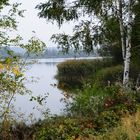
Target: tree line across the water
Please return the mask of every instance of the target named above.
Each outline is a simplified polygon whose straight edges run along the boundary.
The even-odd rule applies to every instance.
[[[75,51],[71,49],[69,52],[70,53],[64,53],[57,48],[55,47],[47,47],[41,54],[37,55],[32,53],[29,55],[28,56],[28,52],[25,50],[21,48],[17,47],[8,47],[5,49],[6,48],[1,48],[0,50],[1,58],[5,58],[11,56],[8,53],[8,51],[12,51],[11,52],[13,51],[15,55],[20,56],[20,58],[24,58],[28,57],[28,59],[39,59],[54,58],[71,58],[86,57],[97,57],[99,56],[97,52],[98,51],[93,52],[89,54],[83,51],[82,50],[78,52],[73,52]]]

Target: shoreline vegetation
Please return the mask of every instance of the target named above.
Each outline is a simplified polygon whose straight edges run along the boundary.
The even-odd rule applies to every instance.
[[[60,83],[60,80],[65,86],[58,84],[58,87],[62,88],[65,92],[65,98],[63,101],[67,103],[65,110],[63,115],[57,116],[51,116],[48,114],[44,120],[40,120],[34,123],[29,125],[22,122],[13,123],[6,119],[0,126],[1,133],[0,135],[0,139],[6,138],[9,140],[74,140],[133,140],[140,140],[140,130],[139,132],[140,124],[140,104],[140,91],[136,91],[133,87],[133,81],[135,81],[136,75],[138,73],[138,69],[132,69],[131,75],[132,81],[128,90],[124,89],[121,84],[122,72],[122,68],[121,64],[114,63],[112,59],[88,60],[81,60],[69,60],[61,63],[57,65],[58,71],[56,77]],[[69,98],[72,98],[73,102],[67,102]],[[75,92],[74,97],[70,92],[73,91]]]

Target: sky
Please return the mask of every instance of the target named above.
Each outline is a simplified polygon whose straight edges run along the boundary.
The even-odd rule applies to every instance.
[[[58,33],[62,33],[64,32],[70,34],[72,33],[72,29],[74,25],[73,23],[69,23],[65,24],[59,29],[57,25],[58,24],[53,24],[48,22],[44,19],[38,17],[37,15],[39,11],[36,9],[35,8],[36,5],[42,2],[44,2],[44,0],[21,0],[17,2],[19,2],[22,3],[21,8],[26,10],[24,14],[25,17],[18,20],[19,22],[18,33],[26,40],[28,40],[31,36],[35,35],[31,32],[34,31],[36,32],[36,36],[44,42],[45,42],[48,47],[56,46],[51,40],[50,42],[50,37],[54,34]]]

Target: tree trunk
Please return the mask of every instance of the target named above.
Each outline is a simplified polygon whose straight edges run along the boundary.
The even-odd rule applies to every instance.
[[[129,80],[129,76],[130,64],[131,50],[131,46],[128,46],[126,49],[126,56],[124,62],[124,69],[123,82],[124,87],[128,87]],[[131,45],[131,44],[132,43],[128,44]]]
[[[129,0],[128,15],[127,31],[126,44],[125,56],[124,63],[124,68],[123,83],[124,87],[128,87],[129,79],[130,64],[131,50],[131,42],[132,28],[132,20],[133,22],[132,14],[133,16],[132,9],[132,0]]]
[[[118,2],[119,8],[118,12],[120,13],[118,13],[119,19],[120,30],[121,40],[122,54],[123,60],[125,60],[125,47],[126,49],[125,42],[125,32],[123,24],[123,19],[122,6],[122,0],[119,0]]]

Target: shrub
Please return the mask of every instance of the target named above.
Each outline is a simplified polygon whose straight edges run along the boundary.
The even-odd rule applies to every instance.
[[[140,136],[139,130],[140,124],[140,110],[139,110],[134,114],[131,115],[127,114],[124,117],[118,116],[114,113],[116,112],[110,111],[108,110],[101,113],[101,117],[96,121],[90,120],[89,118],[85,117],[81,118],[75,117],[60,117],[56,116],[43,121],[40,127],[35,135],[37,140],[72,140],[76,139],[85,140],[112,140],[130,140],[134,139],[135,140],[139,140]],[[119,119],[119,124],[118,122]],[[115,126],[117,127],[112,127]]]
[[[117,83],[115,82],[122,83],[123,75],[123,66],[121,65],[116,65],[118,66],[113,66],[105,68],[100,70],[96,73],[96,77],[94,83],[99,84],[103,86],[107,86],[109,83],[112,84]],[[130,71],[130,86],[133,86],[137,79],[137,77],[139,73],[139,69],[135,67],[135,66],[131,64]]]
[[[39,130],[37,134],[37,140],[72,140],[76,139],[81,136],[87,135],[92,130],[91,127],[93,127],[93,126],[90,120],[89,121],[86,117],[85,121],[84,118],[78,118],[58,117],[59,116],[51,118],[47,121],[45,121],[43,125]]]
[[[135,83],[137,80],[138,74],[140,74],[140,70],[139,67],[134,64],[130,64],[130,78],[133,83]]]
[[[121,122],[119,126],[114,128],[110,131],[108,131],[108,132],[94,138],[97,140],[139,140],[140,138],[139,127],[140,129],[140,110],[138,110],[135,114],[131,115],[127,115],[121,119]]]
[[[95,125],[94,129],[98,132],[102,132],[106,131],[114,126],[116,126],[118,123],[120,119],[120,117],[127,113],[134,114],[136,111],[136,104],[134,96],[134,94],[126,92],[119,86],[110,86],[103,88],[102,87],[93,85],[95,86],[89,86],[83,90],[77,95],[75,97],[73,100],[73,102],[67,106],[67,109],[68,115],[73,116],[85,117],[93,119]]]
[[[92,86],[88,85],[85,85],[83,89],[84,90],[79,90],[78,94],[73,97],[73,102],[71,102],[71,103],[67,105],[66,112],[71,115],[74,116],[79,116],[83,117],[82,116],[94,118],[98,116],[99,112],[102,111],[103,102],[104,98],[106,95],[105,91],[97,86],[96,85]]]
[[[110,67],[109,67],[102,69],[101,70],[97,72],[95,80],[95,83],[98,83],[104,86],[107,86],[108,85],[108,81],[112,84],[117,81],[120,82],[122,81],[123,71],[123,66],[119,65],[116,66]]]

